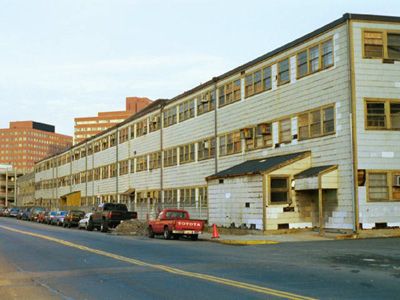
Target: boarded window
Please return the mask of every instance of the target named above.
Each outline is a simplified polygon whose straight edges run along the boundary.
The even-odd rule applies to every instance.
[[[291,120],[292,119],[288,118],[279,121],[279,134],[280,132],[279,138],[279,142],[282,143],[287,143],[291,142],[292,138],[291,133]]]
[[[377,32],[365,31],[364,34],[364,56],[368,58],[382,58],[383,56],[383,43],[382,32]]]
[[[387,173],[370,173],[369,176],[369,200],[387,200],[389,199],[388,190],[388,186]]]

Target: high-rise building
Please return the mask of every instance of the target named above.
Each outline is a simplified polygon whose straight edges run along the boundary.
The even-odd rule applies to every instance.
[[[72,145],[72,137],[65,135],[55,133],[55,126],[32,121],[20,121],[18,122],[10,122],[10,127],[5,129],[0,129],[0,164],[7,164],[11,165],[16,169],[26,172],[33,170],[34,163],[46,157],[54,155],[64,150]]]
[[[92,117],[80,117],[74,119],[75,123],[74,130],[74,144],[80,143],[80,142],[114,126],[115,125],[123,121],[142,109],[153,101],[147,98],[131,97],[126,97],[126,111],[100,112],[99,111],[98,116]]]

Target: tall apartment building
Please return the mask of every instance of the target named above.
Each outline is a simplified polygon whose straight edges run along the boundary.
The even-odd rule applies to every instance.
[[[19,170],[15,169],[10,165],[0,165],[0,207],[8,207],[16,205],[17,193],[17,180],[23,173]]]
[[[75,123],[74,130],[74,143],[76,144],[81,142],[88,138],[89,138],[120,123],[145,107],[152,102],[149,98],[130,97],[126,97],[126,111],[100,112],[96,117],[80,117],[74,119]]]
[[[0,129],[0,164],[10,164],[16,169],[26,172],[32,171],[36,162],[44,158],[58,153],[68,148],[72,145],[72,137],[65,135],[55,133],[55,127],[47,124],[31,121],[20,121],[18,122],[10,122],[9,128],[4,129]]]
[[[291,228],[336,228],[354,230],[400,226],[400,17],[346,14],[340,18],[279,48],[234,69],[169,100],[158,100],[125,121],[89,139],[54,157],[45,159],[36,164],[35,180],[37,187],[34,197],[57,201],[67,193],[81,192],[83,206],[102,201],[126,202],[145,219],[147,213],[157,212],[157,207],[178,207],[188,209],[195,218],[205,219],[220,226],[242,226],[263,230],[273,230]]]

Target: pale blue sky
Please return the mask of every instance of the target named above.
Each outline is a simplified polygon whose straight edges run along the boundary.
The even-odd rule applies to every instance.
[[[58,133],[73,135],[74,117],[92,116],[101,111],[125,110],[125,97],[133,96],[148,97],[153,100],[160,98],[171,98],[212,78],[260,56],[341,17],[345,13],[355,13],[400,16],[400,1],[348,1],[283,0],[279,1],[261,0],[238,1],[234,0],[135,0],[0,0],[0,128],[7,128],[10,121],[32,120],[55,125]]]

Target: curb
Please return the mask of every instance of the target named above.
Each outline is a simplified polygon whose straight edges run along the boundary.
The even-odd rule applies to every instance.
[[[400,237],[400,233],[389,234],[377,235],[376,236],[372,235],[365,234],[359,233],[361,234],[351,234],[338,236],[337,235],[336,240],[343,240],[362,239],[368,239],[381,238],[385,238]]]
[[[258,245],[273,244],[277,244],[281,242],[273,241],[244,241],[226,240],[221,240],[213,239],[208,241],[212,242],[230,245]]]

